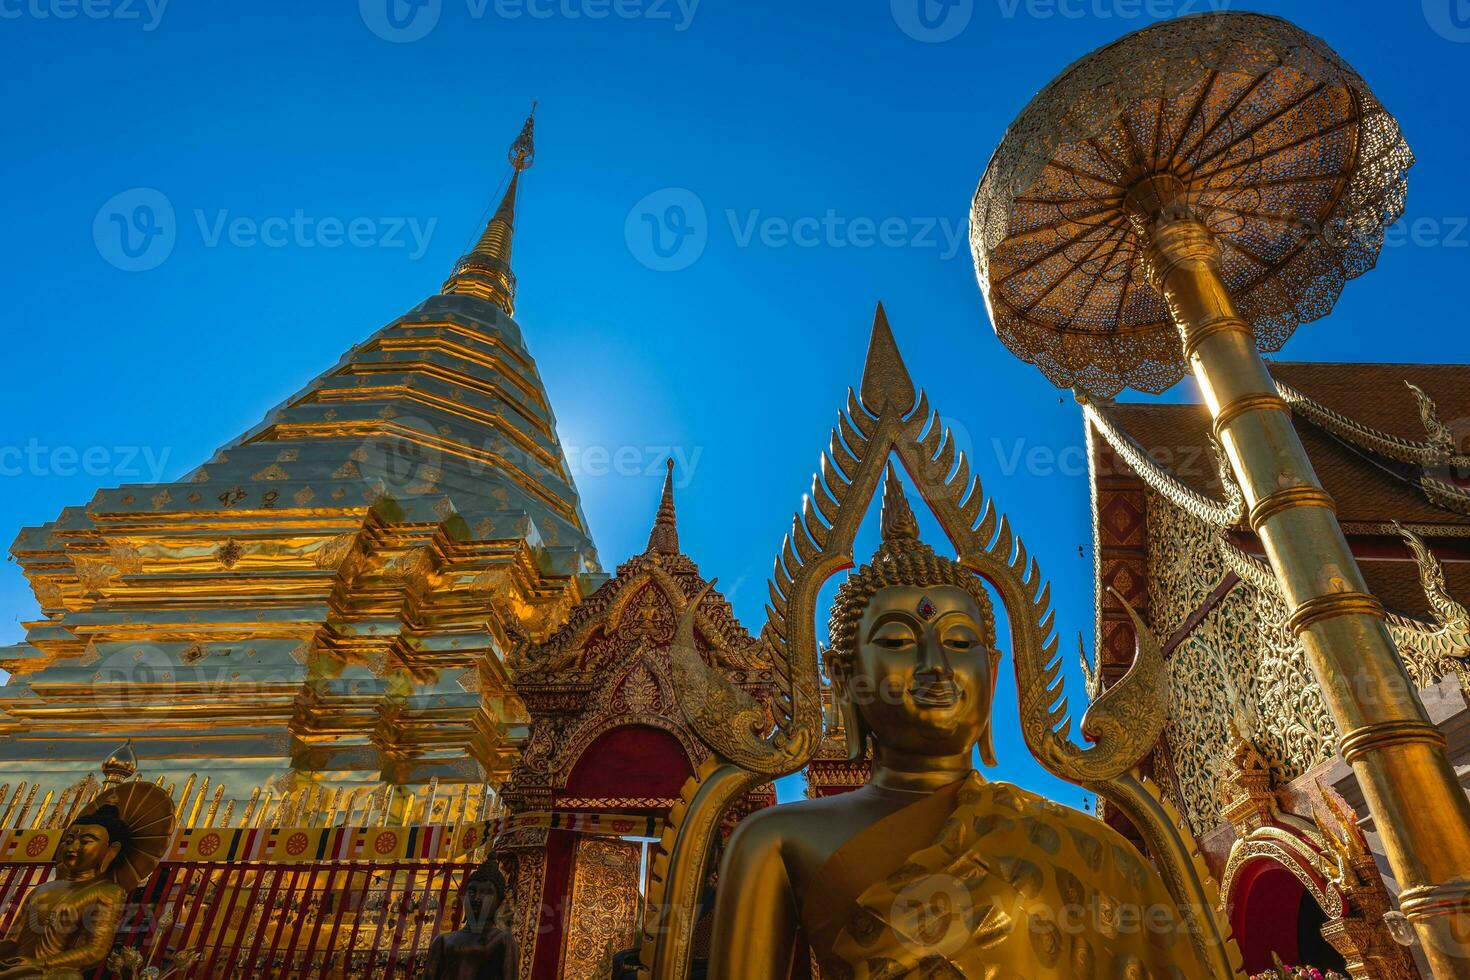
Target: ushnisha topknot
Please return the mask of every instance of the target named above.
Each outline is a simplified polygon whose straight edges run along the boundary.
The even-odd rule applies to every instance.
[[[893,586],[919,587],[945,585],[961,588],[973,596],[980,610],[985,646],[994,652],[996,645],[995,617],[990,597],[977,576],[954,560],[940,556],[919,538],[918,524],[891,460],[887,469],[880,518],[882,541],[871,560],[849,575],[836,592],[829,624],[829,647],[825,656],[825,666],[830,675],[834,670],[845,674],[850,668],[855,650],[858,625],[870,600],[881,588]]]
[[[484,861],[471,872],[465,882],[466,887],[472,884],[486,884],[494,887],[499,895],[504,898],[507,891],[507,883],[501,870],[495,858],[491,856]]]

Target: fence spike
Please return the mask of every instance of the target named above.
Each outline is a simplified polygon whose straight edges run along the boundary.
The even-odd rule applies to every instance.
[[[247,807],[243,816],[241,826],[246,827],[251,826],[251,820],[254,814],[261,795],[261,787],[257,786],[252,790]]]
[[[37,829],[41,826],[44,815],[55,794],[55,790],[48,790],[39,807],[29,829]]]
[[[225,789],[223,783],[219,783],[206,815],[205,827],[213,827],[215,824],[215,819],[219,811]],[[225,825],[228,821],[228,818],[226,818]]]
[[[197,773],[191,773],[188,778],[181,793],[179,795],[178,800],[176,805],[175,816],[176,821],[183,822],[185,811],[192,794],[193,787],[196,781]],[[172,794],[172,787],[169,792]]]
[[[23,825],[26,815],[30,808],[39,789],[39,784],[36,783],[31,785],[25,801],[16,817],[14,825],[15,829],[21,829]]]

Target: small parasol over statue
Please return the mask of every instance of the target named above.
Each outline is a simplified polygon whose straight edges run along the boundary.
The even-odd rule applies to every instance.
[[[156,785],[131,780],[104,789],[67,828],[56,847],[55,878],[28,892],[8,935],[0,944],[0,980],[46,977],[50,980],[70,980],[103,962],[111,950],[129,893],[152,872],[162,857],[174,828],[174,807],[168,794]]]

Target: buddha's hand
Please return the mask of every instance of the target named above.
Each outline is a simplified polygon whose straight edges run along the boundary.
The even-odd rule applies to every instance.
[[[44,973],[40,963],[28,957],[13,956],[0,961],[0,980],[25,980],[29,978],[41,977]]]

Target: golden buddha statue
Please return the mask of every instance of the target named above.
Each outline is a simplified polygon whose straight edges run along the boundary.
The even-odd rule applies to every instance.
[[[460,929],[437,936],[431,944],[423,976],[427,980],[511,980],[518,976],[518,948],[512,932],[499,923],[497,916],[508,888],[493,856],[488,858],[465,879],[462,892],[464,923]]]
[[[883,495],[881,548],[838,591],[832,612],[826,665],[854,759],[871,743],[874,767],[868,783],[851,793],[773,807],[745,819],[731,839],[721,870],[710,971],[711,980],[776,980],[802,974],[809,947],[827,980],[910,977],[972,977],[1052,980],[1112,977],[1196,978],[1209,976],[1162,880],[1126,840],[1100,821],[1010,785],[985,780],[971,768],[975,746],[987,767],[996,764],[989,724],[999,659],[991,600],[976,575],[924,545],[902,489],[890,465]]]
[[[6,938],[0,942],[0,980],[43,977],[49,980],[80,980],[82,972],[101,964],[111,950],[129,892],[157,865],[173,826],[172,804],[165,792],[155,785],[134,782],[104,790],[63,833],[55,853],[55,878],[32,889],[26,896]]]

